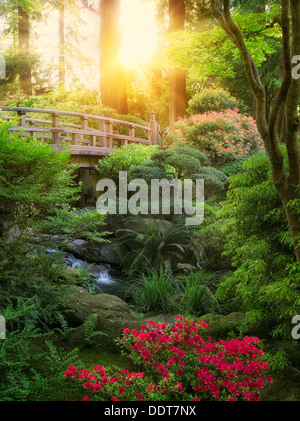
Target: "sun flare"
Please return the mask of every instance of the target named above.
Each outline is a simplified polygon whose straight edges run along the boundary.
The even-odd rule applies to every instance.
[[[156,50],[158,38],[158,31],[155,19],[155,13],[154,4],[146,2],[142,0],[122,0],[121,5],[121,17],[120,22],[122,34],[122,42],[120,54],[120,59],[126,68],[136,67],[143,63],[146,63],[155,52]]]

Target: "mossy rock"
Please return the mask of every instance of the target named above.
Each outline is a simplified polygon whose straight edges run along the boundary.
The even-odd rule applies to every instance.
[[[209,325],[208,335],[216,339],[225,339],[233,333],[236,337],[239,335],[242,328],[246,321],[246,317],[244,313],[238,312],[234,312],[227,315],[215,314],[206,314],[200,317],[201,320],[205,322]]]
[[[68,284],[72,284],[78,283],[80,279],[80,275],[77,269],[69,266],[66,266],[66,267],[62,269],[61,278],[67,281]]]
[[[75,346],[85,345],[85,333],[83,327],[84,323],[91,314],[97,314],[97,324],[95,330],[102,332],[106,335],[98,335],[94,337],[96,343],[106,350],[116,350],[115,339],[122,336],[123,330],[125,328],[140,330],[141,322],[131,314],[129,305],[118,297],[108,294],[103,294],[91,295],[88,291],[81,287],[74,286],[70,287],[72,292],[66,301],[65,308],[66,310],[65,317],[70,327],[78,327],[68,338],[68,342]]]

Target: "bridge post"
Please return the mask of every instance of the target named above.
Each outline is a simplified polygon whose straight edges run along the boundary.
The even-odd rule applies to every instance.
[[[153,145],[158,143],[158,124],[155,118],[155,114],[154,110],[151,114],[150,119],[150,128],[151,130],[150,135],[150,139]]]
[[[105,125],[106,125],[106,132],[110,134],[114,133],[113,132],[113,122],[109,120]],[[107,140],[107,147],[112,148],[113,146],[113,139],[112,137],[108,137]]]
[[[36,126],[36,125],[35,121],[30,121],[29,124],[29,126],[35,128]],[[30,132],[30,136],[35,137],[37,136],[37,132],[33,130]]]
[[[20,118],[19,121],[19,125],[21,126],[25,126],[26,124],[26,112],[23,110],[18,110],[17,113]]]
[[[57,145],[59,145],[59,132],[56,130],[59,129],[59,116],[57,113],[53,113],[52,116],[52,129],[56,129],[52,132],[52,144]]]

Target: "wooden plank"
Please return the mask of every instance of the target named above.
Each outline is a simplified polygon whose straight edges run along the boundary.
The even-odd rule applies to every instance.
[[[59,116],[63,115],[70,116],[79,117],[83,117],[88,119],[101,120],[105,122],[108,118],[103,116],[97,116],[88,114],[72,112],[56,110],[43,109],[33,108],[17,107],[16,107],[4,110],[5,111],[23,111],[26,113],[49,114],[55,114]],[[109,118],[110,121],[114,123],[119,123],[125,125],[132,126],[143,129],[147,131],[151,131],[151,128],[147,126],[140,125],[135,123],[125,121],[111,118]]]
[[[59,128],[43,127],[35,127],[35,131],[43,133],[49,132],[50,133],[58,133],[76,134],[91,135],[102,137],[104,136],[114,138],[112,139],[126,140],[132,142],[146,144],[148,145],[152,143],[150,139],[143,139],[129,136],[118,134],[113,133],[96,131],[96,130],[92,133],[88,130],[84,131],[79,129],[68,129],[60,127]],[[15,126],[10,128],[11,131],[19,131],[21,127]],[[29,132],[33,130],[28,127],[24,127],[23,132]]]

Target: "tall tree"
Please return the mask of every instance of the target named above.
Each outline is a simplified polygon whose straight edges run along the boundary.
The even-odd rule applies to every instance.
[[[19,52],[21,57],[23,61],[23,65],[20,68],[19,78],[20,80],[20,88],[25,94],[32,95],[32,73],[30,64],[28,60],[30,53],[30,19],[28,10],[24,1],[18,1],[18,30],[19,48]]]
[[[170,69],[170,90],[169,113],[169,121],[171,128],[179,117],[184,117],[186,112],[187,107],[186,84],[186,71],[183,69],[178,67],[174,67]],[[184,30],[185,24],[185,0],[169,0],[169,33],[178,32],[176,31]]]
[[[300,0],[281,0],[281,22],[283,53],[283,79],[269,113],[267,113],[266,89],[262,82],[258,69],[248,50],[241,31],[232,18],[230,0],[210,0],[212,12],[227,35],[240,52],[243,60],[247,78],[256,99],[256,118],[258,129],[263,139],[265,148],[270,161],[273,182],[281,199],[286,216],[296,255],[296,259],[300,263],[300,226],[299,209],[296,209],[295,201],[299,198],[300,174],[300,147],[298,137],[300,122],[298,109],[300,97],[300,79],[292,76],[292,58],[298,54],[300,50]],[[285,175],[283,167],[283,158],[276,130],[283,102],[286,103],[286,146],[288,157],[289,173]]]
[[[59,16],[59,84],[61,87],[65,87],[66,81],[66,77],[65,56],[64,52],[65,36],[65,1],[63,0],[59,0],[58,6]]]
[[[120,0],[100,0],[100,16],[101,20],[100,29],[100,82],[101,96],[103,104],[116,109],[119,114],[127,114],[128,112],[125,72],[119,58],[119,52],[121,44],[120,15]]]

